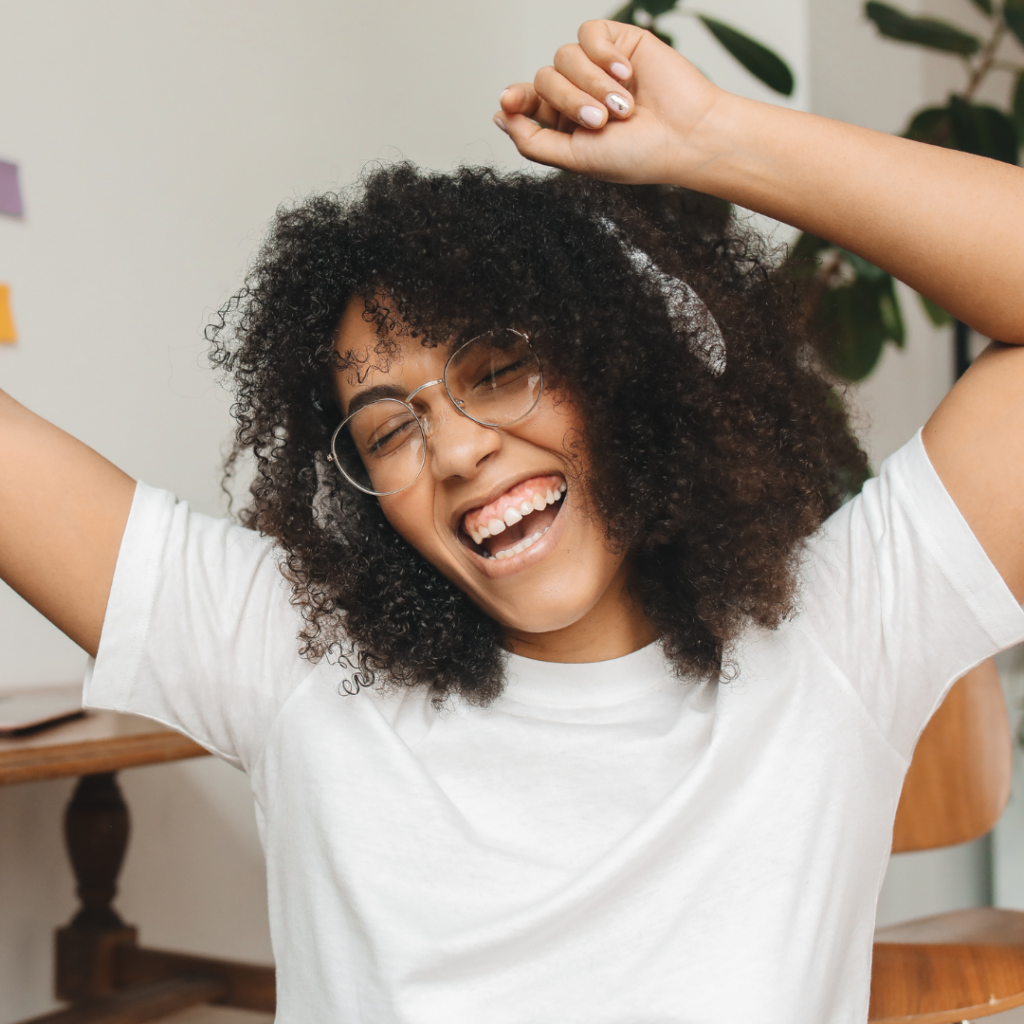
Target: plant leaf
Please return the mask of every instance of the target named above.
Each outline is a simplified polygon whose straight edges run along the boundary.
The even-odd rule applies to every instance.
[[[954,317],[924,295],[919,294],[918,297],[932,324],[937,327],[947,326],[953,323]]]
[[[949,109],[953,128],[953,146],[959,150],[988,157],[1013,164],[1017,163],[1018,149],[1017,129],[1012,119],[1004,112],[991,106],[973,104],[957,96],[951,96]]]
[[[631,0],[621,8],[609,16],[609,20],[626,24],[636,24],[635,19],[636,4]]]
[[[1012,164],[1017,164],[1021,137],[1013,118],[994,106],[983,106],[979,108],[985,122],[990,143],[989,155],[996,159]]]
[[[847,261],[852,267],[857,277],[872,281],[880,281],[890,278],[887,273],[865,259],[847,250],[840,250]]]
[[[872,372],[881,357],[886,341],[891,341],[898,347],[904,347],[905,330],[893,278],[887,273],[879,271],[877,276],[856,278],[852,284],[829,289],[822,295],[816,318],[817,329],[824,339],[823,354],[831,369],[844,379],[851,382],[862,380]]]
[[[863,380],[870,374],[880,359],[885,339],[885,332],[874,296],[863,294],[864,290],[856,285],[830,290],[822,298],[819,315],[819,325],[826,339],[823,354],[831,369],[840,377],[851,382]]]
[[[900,305],[895,287],[895,282],[891,275],[885,273],[885,280],[879,294],[879,307],[882,323],[889,339],[899,348],[905,348],[906,333]]]
[[[702,15],[698,15],[700,20],[728,52],[752,74],[770,88],[779,93],[788,96],[792,94],[794,86],[793,74],[787,64],[771,50],[737,30],[715,19]]]
[[[865,14],[876,26],[882,35],[895,40],[912,43],[941,51],[969,56],[977,53],[982,44],[977,37],[941,20],[923,17],[910,16],[896,8],[876,0],[870,0],[865,6]]]
[[[809,260],[813,260],[822,250],[831,247],[832,243],[803,231],[791,249],[787,260],[792,263],[803,263]]]
[[[973,3],[984,13],[989,16],[992,16],[993,12],[993,7],[992,0],[972,0]]]
[[[1024,0],[1005,0],[1003,11],[1003,15],[1007,25],[1021,43],[1024,43]]]
[[[645,11],[653,17],[657,17],[669,12],[676,7],[678,0],[635,0],[635,6]]]
[[[953,143],[953,124],[949,107],[933,107],[920,110],[913,118],[904,133],[906,138],[935,145],[951,147]]]
[[[1012,103],[1013,118],[1017,132],[1018,141],[1021,146],[1024,146],[1024,72],[1021,72],[1017,78]]]

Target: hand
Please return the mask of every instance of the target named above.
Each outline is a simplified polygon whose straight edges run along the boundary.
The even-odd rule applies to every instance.
[[[511,85],[501,96],[501,109],[494,122],[507,132],[521,154],[534,161],[612,181],[635,183],[693,183],[701,167],[714,159],[715,153],[699,136],[717,101],[726,94],[706,79],[689,61],[644,29],[607,20],[584,22],[578,33],[579,43],[562,46],[555,55],[554,65],[540,69],[533,82]]]

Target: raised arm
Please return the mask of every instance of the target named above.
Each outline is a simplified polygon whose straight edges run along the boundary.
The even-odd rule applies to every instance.
[[[822,118],[733,96],[712,85],[683,57],[640,28],[604,21],[586,23],[579,32],[580,44],[561,48],[552,67],[540,70],[533,83],[514,85],[503,94],[497,121],[527,158],[612,180],[677,184],[708,192],[826,238],[883,267],[986,336],[1024,346],[1024,170],[986,159],[920,144]],[[1024,599],[1024,347],[994,346],[950,393],[925,429],[926,448],[947,489],[1018,599]]]
[[[984,158],[917,143],[832,120],[732,95],[712,85],[681,55],[638,27],[604,21],[587,23],[580,29],[581,44],[561,48],[553,67],[541,69],[533,83],[512,86],[502,97],[500,119],[525,157],[611,180],[672,183],[707,192],[826,238],[861,255],[905,281],[986,336],[1024,344],[1024,304],[1020,301],[1024,251],[1024,170]],[[628,107],[620,116],[605,99],[609,94],[622,96]],[[585,128],[587,107],[603,122],[599,131]],[[609,70],[617,64],[631,75],[623,83]]]
[[[0,577],[87,652],[96,655],[119,546],[132,502],[134,481],[83,443],[34,414],[0,390]]]

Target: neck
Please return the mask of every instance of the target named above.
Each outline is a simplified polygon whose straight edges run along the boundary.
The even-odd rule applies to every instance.
[[[535,660],[562,663],[584,663],[610,660],[627,655],[646,646],[658,638],[657,631],[629,592],[627,568],[624,563],[598,602],[579,620],[561,629],[540,633],[533,633],[505,629],[506,646],[515,654]]]

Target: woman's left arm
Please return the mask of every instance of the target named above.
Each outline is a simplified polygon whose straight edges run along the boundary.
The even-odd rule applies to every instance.
[[[1024,296],[1024,169],[741,98],[714,87],[681,56],[641,29],[604,21],[584,24],[578,46],[562,47],[552,68],[541,69],[533,83],[513,86],[503,94],[498,120],[526,157],[613,180],[672,183],[707,192],[824,237],[882,267],[981,333],[1008,344],[994,346],[955,387],[925,427],[925,446],[945,486],[1018,599],[1024,598],[1024,347]],[[602,115],[597,129],[586,127],[597,109]]]

